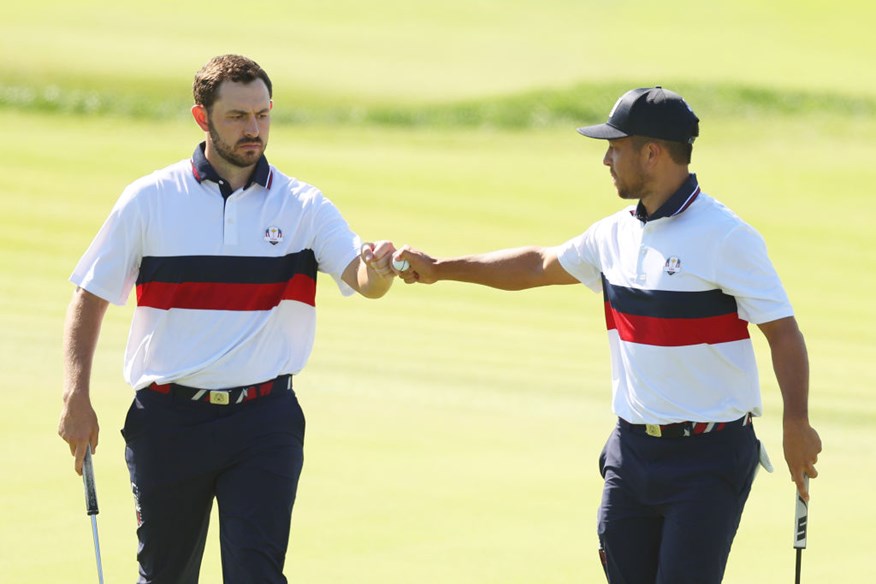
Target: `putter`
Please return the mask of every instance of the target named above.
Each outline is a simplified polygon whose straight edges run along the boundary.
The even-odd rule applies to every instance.
[[[90,444],[86,450],[83,467],[83,479],[85,494],[86,506],[86,510],[91,519],[93,539],[95,550],[99,584],[104,584],[97,526],[96,516],[99,512],[95,484],[94,474]]]
[[[796,549],[796,559],[795,584],[800,584],[801,580],[801,572],[802,550],[806,548],[807,542],[808,514],[808,504],[796,491],[796,499],[794,541],[793,547]],[[807,492],[809,488],[809,477],[804,474],[804,482]]]

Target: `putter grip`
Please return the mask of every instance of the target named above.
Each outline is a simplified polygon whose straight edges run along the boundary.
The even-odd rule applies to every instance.
[[[794,540],[793,548],[797,549],[806,549],[807,541],[808,515],[808,503],[801,497],[799,493],[795,491],[796,497],[795,523]],[[804,482],[807,492],[809,488],[809,477],[804,475]]]
[[[91,449],[90,444],[86,450],[83,466],[83,478],[87,515],[92,516],[99,513],[94,476]]]

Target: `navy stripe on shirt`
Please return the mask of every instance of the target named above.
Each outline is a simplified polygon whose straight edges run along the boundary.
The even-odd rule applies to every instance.
[[[308,249],[278,257],[248,256],[149,256],[142,258],[137,284],[157,281],[178,283],[185,282],[263,283],[286,281],[295,274],[301,274],[316,278],[317,264],[314,252]]]

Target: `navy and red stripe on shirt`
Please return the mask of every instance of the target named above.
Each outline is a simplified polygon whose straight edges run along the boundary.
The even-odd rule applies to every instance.
[[[749,338],[747,322],[739,318],[736,299],[717,289],[702,291],[672,291],[639,289],[610,284],[603,275],[603,292],[607,330],[616,330],[621,340],[635,343],[667,347],[730,342]]]
[[[317,264],[314,251],[307,249],[279,257],[211,256],[143,257],[136,285],[137,305],[167,310],[173,308],[240,311],[269,310],[277,306],[284,300],[292,300],[315,306]]]

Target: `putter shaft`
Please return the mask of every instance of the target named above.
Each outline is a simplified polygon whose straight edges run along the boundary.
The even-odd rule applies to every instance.
[[[96,516],[99,512],[91,452],[91,447],[87,446],[83,467],[83,481],[85,493],[86,506],[86,510],[91,520],[93,539],[94,544],[99,584],[104,584],[100,551]]]
[[[91,520],[93,537],[96,559],[97,570],[98,574],[99,584],[104,584],[104,580],[103,575],[98,533],[96,517],[95,515],[91,515]]]

